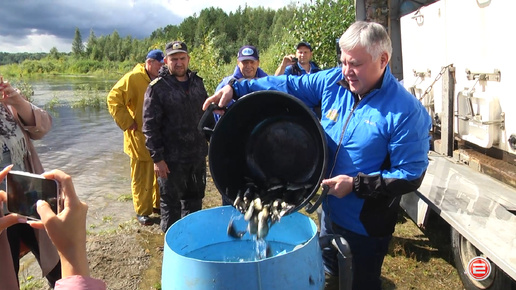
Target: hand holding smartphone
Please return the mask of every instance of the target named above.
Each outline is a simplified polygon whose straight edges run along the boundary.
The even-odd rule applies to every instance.
[[[9,171],[6,178],[7,208],[8,212],[16,213],[32,219],[40,220],[40,216],[37,212],[37,208],[36,204],[38,200],[44,200],[49,203],[52,210],[57,214],[62,208],[62,200],[60,194],[59,183],[55,180],[51,179],[47,179],[40,175],[30,173],[21,171]]]

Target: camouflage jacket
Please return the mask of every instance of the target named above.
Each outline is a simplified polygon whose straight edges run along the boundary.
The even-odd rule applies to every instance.
[[[188,90],[184,89],[180,82],[165,69],[160,71],[160,76],[150,83],[144,96],[143,115],[143,132],[146,138],[146,146],[155,164],[163,159],[167,162],[182,163],[190,163],[203,159],[207,156],[208,146],[205,135],[196,128],[203,114],[202,106],[207,97],[207,93],[202,78],[188,69]]]

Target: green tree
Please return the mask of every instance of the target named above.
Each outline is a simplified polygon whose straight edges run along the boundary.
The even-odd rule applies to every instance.
[[[225,73],[221,64],[221,60],[218,56],[220,53],[214,44],[213,39],[213,32],[209,32],[203,40],[201,45],[193,48],[190,52],[191,59],[190,66],[192,70],[197,71],[199,75],[203,78],[205,87],[209,95],[212,94]]]
[[[97,48],[96,50],[97,39],[94,33],[93,29],[91,29],[90,32],[87,42],[86,47],[86,56],[90,59],[94,60],[98,60],[98,55],[95,54],[95,52],[99,49]]]
[[[82,41],[82,37],[79,29],[77,27],[75,30],[75,35],[72,44],[72,53],[77,57],[82,57],[84,53],[85,49],[84,45]]]
[[[208,33],[211,33],[211,35],[217,35],[225,33],[226,29],[226,23],[228,16],[221,8],[215,8],[211,7],[202,10],[198,18],[195,35],[196,42],[191,45],[197,45],[204,40]]]
[[[298,23],[291,32],[298,40],[296,41],[305,40],[310,42],[314,52],[314,58],[322,68],[334,67],[337,63],[336,48],[336,41],[349,26],[355,21],[354,17],[355,13],[354,1],[350,0],[315,0],[312,5],[304,6],[303,9],[297,10],[296,18]]]
[[[59,53],[56,47],[52,47],[49,53],[48,58],[56,60],[59,59]]]
[[[179,26],[179,33],[177,34],[181,34],[184,38],[184,42],[188,45],[186,46],[190,46],[194,45],[195,41],[195,34],[198,21],[198,17],[197,19],[195,12],[194,15],[186,18],[181,23]],[[169,41],[178,40],[178,38],[174,38],[174,36],[176,37],[179,35],[174,35],[173,37],[171,34],[172,38],[166,41]]]

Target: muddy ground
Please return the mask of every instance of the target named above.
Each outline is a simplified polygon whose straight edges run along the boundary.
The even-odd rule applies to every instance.
[[[141,226],[133,219],[118,223],[114,223],[109,227],[105,227],[100,231],[92,231],[88,234],[87,247],[90,266],[92,276],[105,281],[109,289],[161,289],[161,264],[163,256],[163,241],[164,237],[159,227],[159,217],[155,215],[156,224],[149,226]],[[464,289],[456,270],[452,265],[450,243],[446,236],[439,234],[447,231],[444,225],[439,225],[430,230],[427,237],[405,214],[400,213],[399,219],[389,252],[384,263],[382,276],[384,289]],[[37,263],[29,262],[34,260],[32,254],[28,254],[22,260],[26,266],[20,272],[21,289],[50,289],[41,275]],[[204,208],[220,205],[220,195],[209,179],[204,206]],[[132,211],[132,204],[130,200],[126,202],[128,211]],[[315,220],[316,216],[310,216]],[[108,213],[107,216],[115,213]]]

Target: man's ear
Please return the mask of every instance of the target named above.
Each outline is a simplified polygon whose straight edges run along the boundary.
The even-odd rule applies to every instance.
[[[380,57],[381,68],[383,69],[388,65],[389,57],[388,59],[388,54],[387,52],[383,52]]]

